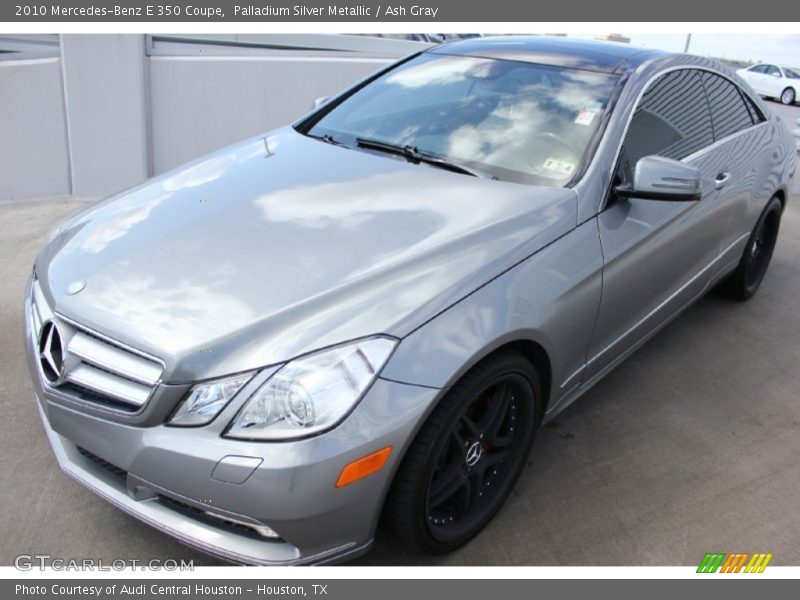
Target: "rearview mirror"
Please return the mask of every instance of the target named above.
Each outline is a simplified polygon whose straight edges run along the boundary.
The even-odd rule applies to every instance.
[[[700,172],[695,166],[659,156],[647,156],[642,158],[636,163],[633,184],[620,185],[615,190],[620,197],[652,200],[673,201],[695,201],[701,199]]]
[[[327,103],[330,98],[330,96],[322,96],[324,97],[319,97],[315,99],[312,105],[312,109],[315,110],[319,108],[326,103]]]

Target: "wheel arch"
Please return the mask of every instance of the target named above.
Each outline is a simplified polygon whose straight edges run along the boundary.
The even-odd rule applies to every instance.
[[[448,380],[418,420],[412,433],[402,448],[398,448],[398,456],[391,469],[391,473],[383,490],[380,506],[373,523],[373,530],[380,526],[380,522],[385,522],[387,517],[386,508],[388,499],[399,471],[420,431],[435,409],[442,401],[452,387],[470,371],[483,362],[500,353],[511,350],[523,356],[535,369],[540,378],[540,382],[543,398],[539,408],[542,415],[546,412],[551,395],[552,376],[550,356],[544,346],[531,336],[518,333],[507,336],[487,345],[474,355]]]
[[[798,86],[794,84],[790,84],[785,86],[778,97],[778,100],[782,100],[783,94],[788,90],[793,90],[795,98],[792,104],[796,103],[798,99]]]
[[[552,381],[552,364],[550,355],[543,344],[530,332],[516,332],[501,337],[486,345],[475,353],[456,370],[451,375],[436,397],[434,401],[430,403],[415,429],[415,434],[451,388],[475,367],[497,354],[509,350],[515,351],[524,357],[536,370],[541,380],[543,398],[539,409],[544,413],[548,408],[551,397]]]
[[[507,342],[480,360],[484,360],[493,354],[508,349],[512,350],[522,355],[534,368],[541,379],[542,393],[543,398],[541,403],[540,410],[544,413],[548,408],[551,392],[552,378],[551,363],[549,355],[543,346],[537,342],[531,339],[520,339]]]
[[[787,196],[785,189],[782,186],[775,191],[774,196],[778,198],[781,203],[782,208],[782,212],[785,211],[786,206]]]

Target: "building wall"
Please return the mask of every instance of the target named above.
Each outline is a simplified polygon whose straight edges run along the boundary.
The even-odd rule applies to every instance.
[[[223,36],[210,40],[179,36],[166,37],[160,42],[142,35],[61,35],[57,44],[54,36],[16,36],[14,43],[47,45],[48,56],[0,61],[0,201],[70,195],[83,198],[102,198],[240,139],[290,123],[308,111],[316,98],[331,95],[393,60],[425,46],[414,42],[329,35],[303,36]]]
[[[70,193],[69,155],[67,141],[60,59],[56,57],[0,61],[0,199],[12,199],[61,196]]]
[[[306,57],[165,57],[153,56],[150,60],[153,172],[161,173],[198,156],[252,135],[290,123],[310,110],[314,99],[330,95],[388,63],[386,59]]]
[[[79,197],[97,197],[138,183],[148,176],[147,103],[146,91],[147,81],[144,35],[64,35],[61,40],[61,53],[64,78],[65,100],[71,161],[72,193]]]

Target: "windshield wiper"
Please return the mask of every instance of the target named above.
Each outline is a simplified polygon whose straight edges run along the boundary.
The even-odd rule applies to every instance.
[[[485,174],[460,164],[420,150],[414,146],[393,144],[377,140],[365,138],[356,138],[356,145],[360,147],[394,154],[405,157],[410,162],[417,163],[423,163],[455,172],[476,177],[489,177],[493,179],[497,179],[496,177]]]

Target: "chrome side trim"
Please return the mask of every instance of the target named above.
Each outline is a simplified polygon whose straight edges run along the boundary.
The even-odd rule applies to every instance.
[[[569,386],[569,385],[574,379],[582,374],[586,367],[586,363],[584,363],[574,372],[563,381],[560,386],[560,389],[563,390]]]
[[[769,121],[764,121],[758,124],[731,134],[693,153],[681,160],[681,162],[690,162],[700,157],[722,145],[731,141],[745,134],[749,133],[769,124]]]
[[[748,238],[752,234],[746,233],[737,239],[721,252],[708,264],[682,286],[656,307],[612,342],[596,354],[587,362],[587,366],[591,364],[615,346],[634,331],[659,312],[673,300],[710,269],[714,267],[725,255],[737,245]]]
[[[612,371],[692,305],[711,287],[727,275],[739,264],[739,258],[729,262],[714,275],[708,285],[696,295],[672,313],[661,323],[616,356],[606,365],[588,379],[565,393],[559,401],[544,414],[542,424],[546,424],[581,397]],[[719,255],[722,257],[750,234],[748,233],[741,237]],[[587,366],[600,355],[600,353],[588,362]]]

